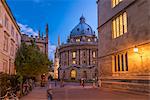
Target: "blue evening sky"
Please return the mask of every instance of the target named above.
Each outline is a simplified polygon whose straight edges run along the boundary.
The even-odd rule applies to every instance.
[[[53,58],[53,55],[54,49],[57,44],[58,35],[60,35],[60,38],[61,42],[66,42],[67,36],[69,36],[70,32],[79,22],[79,19],[83,13],[84,17],[85,15],[86,21],[93,29],[97,34],[97,7],[96,0],[6,0],[14,15],[17,21],[22,28],[22,31],[28,34],[37,34],[37,31],[40,29],[41,32],[45,32],[45,26],[47,22],[49,25],[49,39],[50,43],[49,48],[50,58]]]

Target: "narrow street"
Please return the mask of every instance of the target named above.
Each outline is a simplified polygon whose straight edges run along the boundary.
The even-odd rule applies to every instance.
[[[132,92],[132,93],[118,91],[116,90],[104,89],[94,88],[88,84],[88,85],[83,88],[84,87],[79,86],[79,83],[67,83],[66,82],[65,87],[60,88],[57,84],[57,88],[56,86],[55,88],[53,83],[53,100],[150,100],[150,97],[146,95],[138,94]],[[44,87],[45,88],[40,87],[36,87],[31,93],[21,99],[22,100],[47,100],[46,89],[48,88]]]

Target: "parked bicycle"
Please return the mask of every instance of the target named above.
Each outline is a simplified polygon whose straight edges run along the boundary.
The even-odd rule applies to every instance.
[[[23,94],[26,95],[29,93],[29,84],[27,80],[23,85]]]
[[[14,92],[15,91],[11,88],[9,88],[5,91],[7,91],[5,95],[6,96],[0,97],[0,100],[19,100],[19,99]]]

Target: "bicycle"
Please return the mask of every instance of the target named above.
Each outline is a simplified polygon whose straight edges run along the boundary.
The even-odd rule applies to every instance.
[[[7,91],[5,95],[2,97],[0,97],[0,100],[19,100],[19,99],[16,95],[16,93],[15,95],[12,88],[9,88],[5,91]]]

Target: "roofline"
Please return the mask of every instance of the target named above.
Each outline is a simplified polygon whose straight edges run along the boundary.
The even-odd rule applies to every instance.
[[[91,28],[93,34],[90,34],[90,36],[92,36],[96,34],[94,32],[96,31],[93,31],[92,27],[88,24],[85,22],[85,24]],[[73,33],[71,33],[74,29],[75,28],[80,24],[82,23],[78,23],[71,31],[70,34],[71,38],[72,37],[76,35],[71,35]],[[79,36],[79,35],[78,34],[78,36]],[[81,36],[82,36],[82,35],[81,34]],[[88,34],[88,36],[89,36],[89,35]]]
[[[21,35],[20,28],[16,22],[16,21],[15,17],[14,17],[12,12],[7,3],[6,0],[1,0],[3,5],[6,10],[6,11],[12,20],[12,21],[16,27],[20,35]]]

